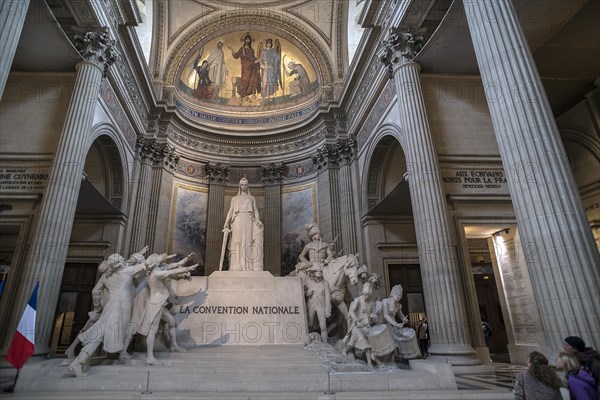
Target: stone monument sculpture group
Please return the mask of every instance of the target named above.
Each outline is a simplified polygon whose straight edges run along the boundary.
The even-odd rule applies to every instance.
[[[401,310],[402,287],[398,285],[393,287],[389,298],[377,301],[373,294],[379,289],[381,278],[377,275],[368,273],[366,266],[359,266],[358,254],[337,255],[335,251],[335,240],[330,243],[324,242],[318,223],[310,223],[305,227],[310,240],[301,253],[295,269],[290,275],[300,277],[304,290],[309,330],[317,331],[308,335],[311,340],[331,344],[338,340],[338,346],[347,357],[364,359],[369,366],[396,358],[410,359],[420,356],[415,331],[404,326],[408,320]],[[146,337],[146,364],[158,364],[154,351],[156,335],[163,331],[170,351],[186,351],[177,344],[177,296],[171,282],[188,278],[198,264],[187,265],[192,254],[177,262],[167,262],[172,257],[165,253],[146,256],[148,246],[126,259],[118,254],[112,254],[98,266],[100,277],[92,292],[94,309],[89,313],[89,320],[67,352],[67,356],[72,360],[68,368],[76,377],[85,376],[82,366],[102,346],[106,353],[118,353],[121,361],[129,359],[128,347],[136,334]],[[227,252],[230,271],[262,271],[263,227],[254,197],[250,194],[247,178],[241,179],[237,196],[232,199],[223,230],[224,236],[220,269]],[[352,291],[347,290],[349,286],[360,288],[359,295],[349,301]],[[82,347],[76,356],[74,351],[80,343]]]

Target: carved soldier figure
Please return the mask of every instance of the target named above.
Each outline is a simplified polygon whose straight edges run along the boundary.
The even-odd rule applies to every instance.
[[[406,359],[415,358],[419,356],[420,352],[415,330],[404,326],[408,322],[408,318],[403,314],[402,309],[401,301],[403,293],[403,289],[401,285],[396,285],[391,289],[390,297],[381,301],[381,318],[380,322],[387,324],[396,346],[396,352],[399,357]]]
[[[308,323],[309,327],[313,325],[315,315],[318,319],[322,342],[326,343],[328,339],[326,320],[331,316],[331,298],[329,284],[323,277],[323,265],[319,262],[314,262],[312,266],[308,269],[310,277],[305,284],[305,290],[308,313]]]
[[[126,335],[124,343],[124,348],[119,355],[119,359],[123,361],[130,358],[130,355],[126,352],[135,334],[139,333],[142,322],[150,295],[150,289],[148,284],[150,275],[154,268],[159,266],[164,261],[173,256],[167,256],[167,253],[159,254],[153,253],[145,260],[146,268],[146,274],[136,279],[137,281],[135,284],[133,306],[131,322],[126,331]]]
[[[319,262],[325,265],[329,263],[334,258],[334,254],[332,248],[332,244],[329,244],[323,241],[322,238],[319,225],[315,223],[305,225],[308,237],[311,241],[304,248],[299,257],[300,261],[296,266],[296,271],[297,273],[301,271],[306,270],[315,262]]]
[[[136,255],[126,262],[122,256],[116,253],[108,257],[108,270],[99,280],[92,291],[94,309],[90,314],[90,319],[95,323],[87,330],[79,334],[79,338],[84,346],[73,362],[67,368],[78,377],[85,376],[82,370],[82,363],[86,362],[99,346],[103,344],[104,350],[109,353],[121,352],[123,349],[126,330],[130,323],[131,317],[133,297],[133,281],[134,277],[145,271],[146,267],[143,258],[141,263],[130,265],[128,264],[139,260],[140,254]],[[103,306],[101,301],[105,289],[107,293],[106,302]]]
[[[190,266],[183,266],[192,255],[191,254],[179,262],[166,265],[162,265],[153,269],[148,280],[148,284],[150,291],[150,295],[139,330],[139,333],[147,336],[146,340],[147,348],[147,364],[157,364],[158,362],[154,356],[154,347],[155,337],[158,330],[161,319],[165,321],[169,327],[169,333],[172,351],[184,351],[178,345],[176,339],[176,326],[175,319],[166,306],[170,297],[172,305],[174,301],[174,295],[170,288],[169,281],[173,279],[181,279],[190,277],[190,272],[196,268],[198,264]]]
[[[343,341],[346,346],[345,353],[348,357],[351,350],[364,350],[368,365],[372,367],[371,347],[367,335],[369,329],[373,324],[377,322],[376,308],[376,304],[372,296],[373,290],[370,283],[367,282],[364,286],[360,296],[353,300],[349,309],[349,316],[351,321],[351,325],[349,330]]]

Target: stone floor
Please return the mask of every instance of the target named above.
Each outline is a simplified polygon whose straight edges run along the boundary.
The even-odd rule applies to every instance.
[[[274,393],[262,392],[254,388],[252,392],[247,391],[211,392],[194,391],[190,392],[168,391],[152,392],[152,387],[138,386],[134,390],[124,391],[111,391],[110,385],[101,391],[78,390],[74,391],[44,391],[21,393],[2,393],[2,400],[17,399],[38,399],[57,400],[84,399],[88,400],[105,399],[119,400],[130,399],[150,400],[155,399],[166,399],[173,400],[194,398],[195,399],[312,399],[326,400],[343,399],[351,400],[384,399],[409,399],[422,400],[431,399],[450,400],[509,399],[513,398],[512,389],[516,374],[525,367],[512,365],[505,363],[492,363],[495,373],[475,374],[454,374],[458,390],[412,390],[356,391],[332,392],[311,390],[310,393],[301,393],[296,390],[290,391],[280,390]],[[3,360],[0,366],[0,389],[4,389],[10,386],[14,380],[15,370]],[[34,358],[29,363],[34,364],[48,362],[48,360]],[[65,366],[65,360],[50,360]],[[204,371],[204,377],[209,371]],[[310,362],[307,358],[304,362]],[[248,366],[252,368],[250,361]]]

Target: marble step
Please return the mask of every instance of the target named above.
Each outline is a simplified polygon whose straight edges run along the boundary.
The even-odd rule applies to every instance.
[[[137,393],[118,392],[114,391],[110,392],[104,391],[100,392],[80,391],[56,393],[17,393],[6,395],[7,399],[24,400],[107,400],[187,400],[191,398],[199,400],[396,400],[400,399],[411,400],[514,400],[514,395],[511,391],[491,390],[430,390],[410,391],[406,390],[401,392],[394,392],[372,391],[333,393],[329,394],[321,393],[305,393],[279,392],[275,393],[259,392],[230,392],[226,393],[202,392],[190,394],[185,392]]]

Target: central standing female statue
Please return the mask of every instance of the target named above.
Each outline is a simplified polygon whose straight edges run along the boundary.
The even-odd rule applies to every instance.
[[[263,227],[256,204],[255,198],[249,193],[248,181],[245,177],[240,180],[238,194],[232,198],[230,208],[226,218],[223,230],[224,233],[231,233],[228,247],[229,261],[229,271],[240,271],[263,270]]]

